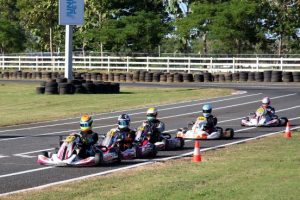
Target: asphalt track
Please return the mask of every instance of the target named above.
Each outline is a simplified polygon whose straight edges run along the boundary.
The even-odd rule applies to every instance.
[[[36,163],[37,155],[44,150],[51,150],[58,145],[58,139],[60,135],[67,135],[72,132],[78,130],[78,118],[71,118],[62,120],[36,123],[32,124],[11,126],[0,128],[0,196],[12,192],[72,179],[91,175],[104,173],[119,169],[147,163],[149,160],[141,159],[125,161],[120,164],[112,164],[99,167],[79,168],[62,168],[41,166]],[[200,85],[204,87],[229,87],[247,92],[223,97],[204,100],[198,100],[157,106],[159,110],[159,118],[166,123],[166,130],[175,133],[177,129],[186,126],[188,122],[195,120],[201,113],[201,109],[203,104],[208,102],[212,104],[214,108],[213,113],[218,117],[219,123],[218,125],[224,128],[230,127],[235,129],[236,132],[234,140],[223,140],[201,141],[201,149],[204,149],[271,133],[284,130],[284,127],[258,128],[240,127],[240,119],[249,113],[254,111],[260,104],[260,100],[265,96],[269,96],[279,116],[285,116],[290,119],[292,128],[300,125],[300,85],[296,84],[196,84],[175,84],[169,85],[165,84],[160,87],[199,87]],[[138,127],[145,118],[145,112],[147,108],[136,109],[118,112],[98,114],[94,116],[94,130],[99,133],[105,134],[110,128],[115,127],[117,116],[122,113],[128,113],[132,118],[131,127]],[[171,151],[159,151],[156,161],[178,155],[187,154],[193,151],[193,142],[187,142],[183,150]],[[158,84],[147,84],[148,87],[158,87]],[[143,84],[134,84],[142,87],[146,85]]]

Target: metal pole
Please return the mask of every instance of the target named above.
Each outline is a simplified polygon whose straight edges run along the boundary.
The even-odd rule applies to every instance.
[[[72,74],[73,63],[72,62],[72,55],[73,47],[72,49],[73,32],[73,25],[66,25],[66,31],[65,48],[65,78],[72,80],[73,79]]]

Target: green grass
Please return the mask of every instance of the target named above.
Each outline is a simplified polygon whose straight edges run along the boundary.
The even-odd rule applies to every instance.
[[[55,119],[63,117],[77,117],[83,113],[87,113],[91,114],[95,113],[115,111],[132,108],[142,107],[181,101],[196,99],[202,99],[232,94],[232,89],[208,89],[168,88],[149,88],[127,87],[121,87],[121,93],[117,94],[73,95],[39,95],[35,94],[35,88],[39,84],[28,84],[2,83],[0,86],[0,114],[1,118],[0,122],[0,126],[17,124]]]
[[[300,136],[298,131],[291,139],[286,139],[279,135],[225,148],[219,150],[202,153],[202,157],[203,161],[199,163],[192,163],[190,158],[172,161],[156,163],[145,167],[124,171],[117,173],[61,186],[53,186],[46,189],[20,194],[10,196],[4,199],[9,199],[24,200],[28,199],[33,200],[70,199],[74,200],[87,199],[91,200],[106,199],[116,200],[133,199],[143,200],[154,199],[170,199],[175,200],[179,199],[232,200],[262,200],[299,199],[300,193],[300,153]]]

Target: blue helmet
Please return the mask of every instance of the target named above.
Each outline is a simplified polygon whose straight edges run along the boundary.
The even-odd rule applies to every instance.
[[[128,114],[123,114],[119,116],[118,119],[118,128],[121,129],[125,129],[129,127],[130,125],[130,118]]]
[[[202,108],[203,112],[203,116],[205,117],[209,117],[211,114],[212,110],[212,106],[209,104],[205,104]]]

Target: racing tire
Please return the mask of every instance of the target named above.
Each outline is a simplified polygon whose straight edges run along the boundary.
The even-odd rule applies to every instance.
[[[167,150],[169,146],[169,144],[168,139],[162,139],[162,141],[164,144],[164,149],[162,150]]]
[[[95,165],[98,166],[103,162],[103,154],[101,152],[97,152],[95,155]]]
[[[179,149],[183,149],[185,144],[184,139],[180,137],[176,137],[180,140],[180,144]]]
[[[151,153],[149,155],[150,158],[155,158],[157,154],[158,151],[157,150],[155,146],[156,145],[153,145],[153,149]]]
[[[44,151],[43,150],[42,155],[48,158],[50,157],[50,156],[48,151]]]
[[[234,130],[231,128],[227,128],[226,127],[225,132],[229,132],[229,137],[224,137],[224,132],[222,132],[222,138],[227,139],[232,139],[234,136]]]
[[[279,126],[286,126],[287,125],[288,119],[285,117],[281,117],[280,120]]]

